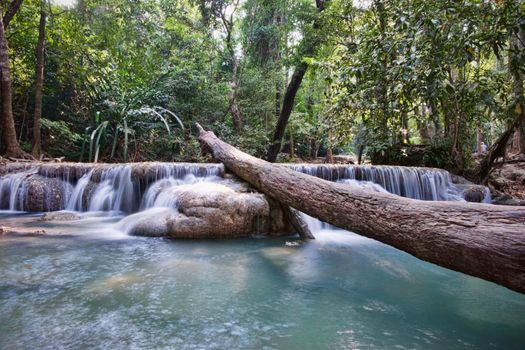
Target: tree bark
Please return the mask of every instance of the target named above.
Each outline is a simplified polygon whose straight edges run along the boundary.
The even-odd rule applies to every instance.
[[[525,36],[525,31],[520,28],[518,34],[511,38],[511,49],[509,66],[513,65],[515,66],[510,68],[513,76],[513,88],[514,96],[517,101],[523,100],[523,74],[519,67],[520,63],[519,60],[522,59],[522,54],[524,50]],[[521,123],[516,126],[514,136],[515,150],[517,154],[525,154],[525,142],[524,121],[522,117]]]
[[[233,43],[233,32],[234,22],[233,15],[238,5],[237,1],[228,19],[225,13],[220,14],[226,33],[226,45],[230,56],[232,67],[232,78],[230,84],[230,91],[228,95],[228,110],[232,116],[234,129],[238,135],[242,132],[243,124],[243,118],[242,113],[237,103],[237,97],[239,85],[238,71],[239,69],[239,61],[237,57]]]
[[[315,239],[315,238],[308,226],[308,225],[302,216],[301,212],[293,208],[286,205],[281,205],[282,209],[286,217],[293,227],[297,232],[303,241]]]
[[[479,154],[483,153],[482,152],[482,146],[483,138],[481,128],[481,124],[479,120],[478,120],[476,128],[476,152]]]
[[[36,74],[35,97],[35,106],[33,124],[32,156],[36,158],[40,157],[41,151],[41,130],[40,123],[42,112],[43,86],[44,82],[44,61],[45,39],[46,13],[42,10],[40,13],[39,34],[36,52]]]
[[[3,17],[4,32],[6,28],[7,30],[8,25],[19,9],[23,1],[24,0],[13,0],[10,4],[8,9]]]
[[[16,137],[16,132],[12,108],[12,99],[11,78],[8,45],[4,27],[3,21],[0,21],[0,70],[1,80],[0,84],[1,98],[1,105],[2,109],[1,114],[1,118],[2,134],[6,157],[25,158],[28,156],[20,147]]]
[[[308,64],[302,60],[295,68],[290,81],[286,89],[279,116],[271,143],[267,152],[266,159],[270,162],[275,162],[281,149],[282,141],[287,124],[293,108],[296,95],[300,87],[303,78],[308,68]],[[312,41],[308,42],[303,55],[311,55],[315,52],[316,46],[316,42]],[[316,5],[318,12],[324,11],[324,0],[316,0]],[[319,29],[319,25],[315,20],[312,28]]]
[[[295,69],[289,84],[287,86],[280,111],[279,117],[277,122],[271,144],[268,150],[266,158],[269,162],[276,162],[277,156],[281,149],[282,139],[290,116],[293,109],[295,97],[308,67],[308,63],[301,62]]]
[[[206,149],[211,150],[215,159],[221,160],[228,169],[266,194],[282,203],[341,228],[348,229],[403,250],[423,260],[497,283],[525,294],[525,208],[474,203],[420,201],[327,181],[272,164],[244,153],[217,138],[212,132],[206,131],[198,125],[200,141]]]

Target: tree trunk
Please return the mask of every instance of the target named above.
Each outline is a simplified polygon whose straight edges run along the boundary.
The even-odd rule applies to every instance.
[[[273,137],[267,153],[266,158],[269,162],[275,162],[281,149],[282,139],[290,116],[293,109],[296,94],[301,84],[303,78],[308,68],[308,64],[302,60],[296,67],[289,83],[286,89]],[[307,46],[304,52],[305,56],[311,55],[315,52],[316,46],[316,42],[312,41],[307,43]],[[318,11],[320,12],[324,10],[324,0],[316,0],[316,6]],[[314,30],[319,29],[319,23],[315,20],[313,26]]]
[[[237,97],[239,85],[238,73],[239,67],[239,61],[235,52],[233,40],[233,33],[234,21],[233,16],[239,2],[236,2],[233,9],[228,19],[225,13],[220,14],[226,33],[226,45],[230,56],[232,67],[232,78],[230,84],[230,91],[228,95],[228,110],[232,116],[234,129],[238,135],[242,132],[243,122],[242,113],[237,103]]]
[[[522,125],[525,119],[525,111],[523,110],[525,106],[521,101],[517,101],[512,112],[516,115],[513,123],[509,127],[495,142],[489,149],[483,160],[481,161],[477,171],[477,176],[480,183],[486,184],[489,178],[490,171],[492,170],[493,165],[497,158],[504,157],[508,143],[517,128]]]
[[[482,146],[483,138],[481,128],[481,124],[479,120],[478,121],[476,128],[476,152],[479,154],[483,153],[482,152]]]
[[[358,155],[357,159],[358,165],[360,165],[362,164],[362,160],[365,147],[364,145],[359,145],[358,148]]]
[[[12,108],[12,96],[11,81],[9,57],[9,51],[3,21],[0,21],[0,69],[1,81],[0,85],[1,95],[1,105],[2,109],[1,114],[1,122],[3,134],[3,141],[5,148],[5,153],[6,157],[24,158],[28,156],[20,147],[16,137],[16,132]]]
[[[478,167],[477,175],[481,183],[487,183],[491,170],[496,159],[500,157],[504,157],[509,141],[516,131],[523,127],[525,120],[525,99],[523,93],[523,77],[519,67],[519,62],[524,50],[525,32],[521,29],[518,34],[512,33],[509,39],[509,61],[508,68],[513,80],[513,84],[514,102],[509,110],[513,121],[506,130],[489,149],[487,154]]]
[[[290,158],[293,160],[295,157],[295,155],[294,140],[293,135],[291,131],[289,137],[290,154]]]
[[[42,10],[40,13],[39,34],[36,52],[36,75],[35,98],[35,106],[33,124],[33,130],[32,155],[36,158],[40,157],[41,151],[41,132],[40,123],[42,112],[43,85],[44,81],[44,61],[45,39],[46,13]]]
[[[211,150],[215,159],[222,161],[227,168],[241,178],[276,200],[341,228],[348,229],[403,250],[421,259],[494,282],[525,294],[525,208],[505,206],[495,206],[477,203],[420,201],[327,181],[249,156],[217,138],[212,132],[206,131],[198,125],[200,141],[206,149]]]
[[[333,152],[333,151],[331,147],[332,146],[328,146],[326,153],[325,162],[330,164],[334,163]]]
[[[525,31],[521,28],[518,34],[511,38],[511,49],[509,67],[512,65],[516,66],[510,69],[513,76],[513,88],[514,96],[517,101],[523,100],[523,72],[518,68],[520,57],[522,60],[522,54],[524,50],[525,36]],[[515,153],[520,154],[525,154],[525,143],[524,120],[522,119],[520,124],[515,127],[514,141]]]
[[[306,62],[301,62],[296,68],[286,89],[278,121],[277,122],[271,144],[268,150],[266,159],[271,162],[275,162],[278,154],[280,152],[282,140],[286,127],[294,105],[294,100],[308,66]]]
[[[10,22],[15,15],[19,9],[23,1],[24,0],[13,0],[10,4],[8,9],[3,17],[3,21],[4,31],[6,30]]]
[[[310,240],[315,239],[314,235],[313,235],[308,226],[301,213],[295,209],[290,207],[286,205],[280,205],[286,217],[293,227],[297,232],[302,240],[307,241],[305,240]]]
[[[523,125],[524,123],[522,122],[521,128],[520,126],[516,132],[517,134],[517,139],[518,145],[517,150],[518,148],[518,154],[525,154],[525,126]]]

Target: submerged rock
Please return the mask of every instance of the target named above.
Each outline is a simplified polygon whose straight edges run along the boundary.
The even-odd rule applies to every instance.
[[[481,203],[485,201],[486,201],[487,196],[490,194],[485,186],[473,185],[469,185],[462,193],[463,198],[468,202],[472,202]],[[490,200],[490,196],[488,199]]]
[[[17,227],[15,228],[7,226],[0,226],[0,235],[13,235],[34,236],[38,236],[47,234],[47,232],[43,229],[39,229],[23,227]]]
[[[75,212],[61,211],[56,211],[54,212],[49,212],[44,214],[41,218],[42,221],[73,221],[82,219],[83,218],[79,214]]]

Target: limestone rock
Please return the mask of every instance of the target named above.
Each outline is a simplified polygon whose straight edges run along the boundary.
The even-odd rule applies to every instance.
[[[473,202],[480,203],[484,202],[486,196],[488,195],[486,187],[477,185],[470,185],[462,192],[463,198],[468,202]]]
[[[52,211],[54,212],[49,212],[44,214],[41,218],[42,221],[72,221],[79,220],[82,218],[81,217],[78,213],[74,212],[66,211]]]
[[[58,178],[47,178],[40,175],[31,175],[24,180],[24,184],[21,190],[22,192],[19,200],[22,208],[27,211],[36,212],[61,210],[64,206],[64,202],[68,194],[72,192],[72,185]]]
[[[182,185],[175,188],[172,194],[177,198],[178,208],[153,208],[130,216],[122,220],[121,227],[131,235],[158,236],[165,236],[175,238],[225,238],[244,237],[256,234],[260,235],[285,233],[289,232],[279,208],[275,208],[262,193],[239,192],[223,183],[212,183],[206,182],[195,185]]]

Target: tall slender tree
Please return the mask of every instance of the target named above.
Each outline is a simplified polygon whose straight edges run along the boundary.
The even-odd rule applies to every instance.
[[[241,133],[243,125],[243,118],[241,110],[237,102],[237,98],[239,86],[239,60],[235,51],[233,34],[234,26],[234,16],[239,4],[239,0],[235,0],[231,5],[232,7],[228,16],[227,12],[228,7],[224,6],[220,15],[226,34],[226,46],[230,57],[232,69],[232,76],[230,84],[230,91],[228,95],[228,110],[231,114],[233,119],[233,125],[237,134]]]
[[[42,114],[43,85],[44,83],[44,61],[45,41],[46,19],[46,14],[44,10],[45,1],[42,1],[42,8],[40,12],[39,33],[36,51],[36,73],[35,96],[35,104],[33,126],[32,155],[36,158],[40,157],[41,153],[41,133],[40,122]]]
[[[293,109],[295,98],[300,87],[304,76],[308,68],[308,63],[301,59],[295,68],[290,81],[286,89],[273,137],[267,153],[266,158],[269,162],[275,162],[281,149],[282,139],[292,111]],[[310,37],[306,37],[305,49],[302,56],[310,56],[315,53],[317,46],[317,41]],[[325,9],[325,0],[316,0],[316,6],[319,13]],[[313,26],[315,30],[319,30],[320,25],[318,20],[314,20]]]
[[[509,67],[513,78],[513,91],[517,106],[516,110],[521,112],[521,114],[525,113],[523,103],[524,96],[523,91],[523,73],[521,69],[519,69],[519,61],[524,59],[525,35],[525,31],[520,28],[517,33],[511,34],[510,45],[510,53],[509,57],[510,61]],[[524,117],[522,116],[521,120],[516,127],[513,139],[514,152],[521,154],[525,154],[525,142]],[[522,104],[520,106],[519,104],[521,100]]]

